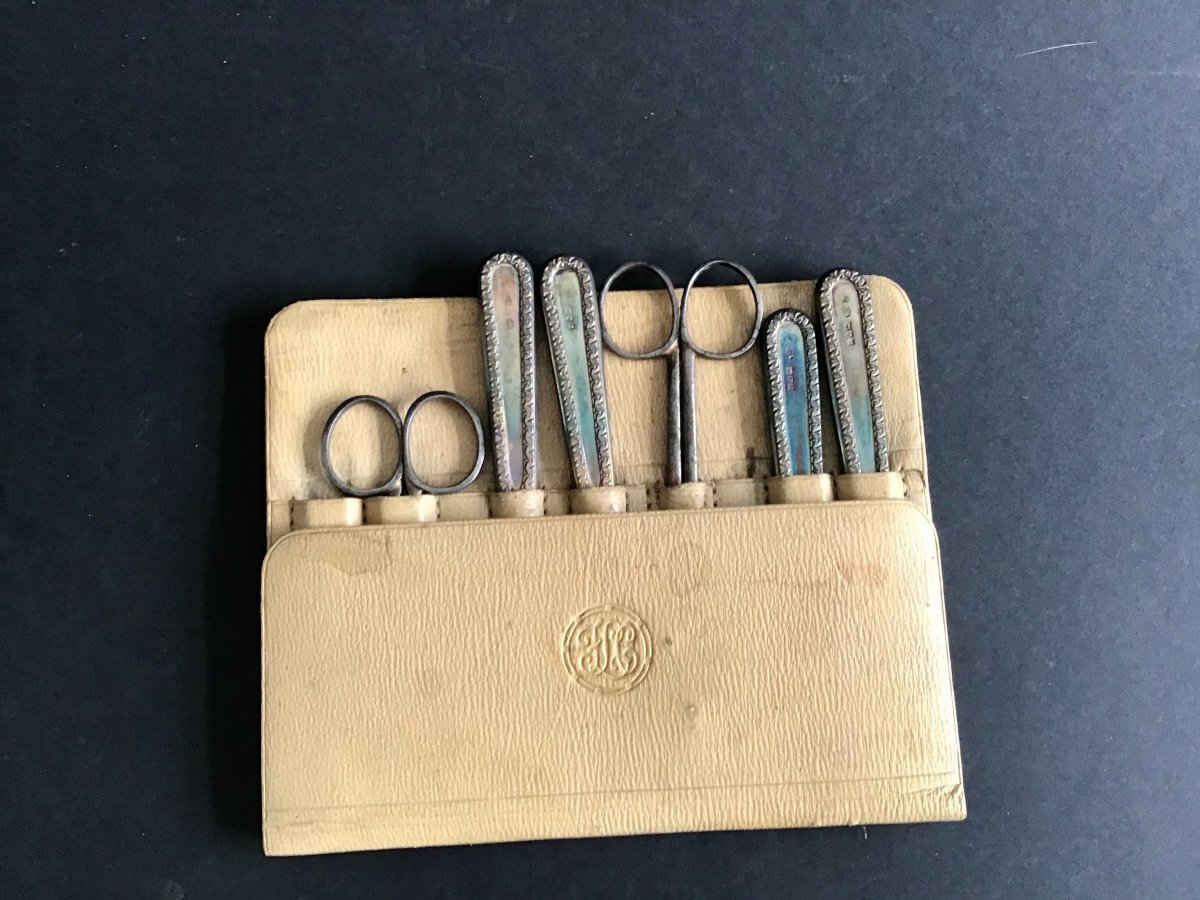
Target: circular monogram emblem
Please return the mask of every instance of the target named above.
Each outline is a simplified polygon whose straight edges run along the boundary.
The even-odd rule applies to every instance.
[[[563,637],[563,659],[569,673],[575,681],[587,688],[600,693],[613,694],[629,691],[645,679],[652,653],[651,637],[645,624],[633,611],[618,605],[604,605],[589,609],[581,613],[570,622]]]

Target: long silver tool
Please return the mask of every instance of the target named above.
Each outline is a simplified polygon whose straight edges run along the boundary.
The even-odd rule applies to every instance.
[[[769,424],[771,429],[776,476],[785,476],[822,473],[824,469],[817,347],[814,327],[808,317],[798,309],[780,309],[767,318],[764,327],[764,345],[763,352]]]
[[[536,489],[539,485],[539,461],[536,416],[536,367],[534,293],[532,269],[524,258],[514,253],[499,253],[485,263],[481,274],[480,295],[483,317],[485,373],[490,407],[497,481],[501,491]]]
[[[575,256],[560,256],[550,261],[543,271],[541,287],[542,303],[567,445],[575,482],[578,487],[614,486],[613,460],[595,279],[586,262]]]
[[[889,469],[887,432],[882,399],[878,353],[872,296],[866,278],[860,273],[846,269],[837,269],[826,274],[819,283],[817,289],[827,362],[845,471],[849,473],[885,472]]]
[[[764,303],[758,284],[751,273],[743,266],[735,262],[717,259],[706,262],[693,272],[685,289],[682,300],[678,300],[673,283],[663,270],[647,262],[628,262],[619,267],[607,280],[601,292],[599,303],[602,336],[606,347],[619,356],[633,360],[664,358],[668,361],[667,423],[667,457],[664,483],[669,486],[699,481],[696,385],[695,365],[698,356],[714,360],[732,360],[748,352],[757,341],[764,315]],[[664,342],[653,350],[639,353],[627,350],[614,341],[604,322],[603,312],[605,299],[616,280],[627,272],[643,267],[654,274],[665,286],[672,313],[672,326]],[[692,337],[687,324],[688,307],[699,278],[714,267],[728,268],[742,277],[749,287],[754,304],[754,322],[743,344],[733,351],[715,351],[699,346]]]

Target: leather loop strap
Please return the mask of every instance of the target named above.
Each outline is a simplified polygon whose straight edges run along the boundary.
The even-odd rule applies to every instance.
[[[905,498],[905,488],[902,471],[888,471],[887,472],[846,474],[835,476],[837,500],[901,500]]]
[[[293,530],[336,527],[353,527],[363,524],[362,500],[354,497],[339,498],[295,501],[292,508],[292,516]]]
[[[709,486],[703,482],[687,482],[679,485],[660,487],[658,491],[658,505],[661,510],[691,510],[702,509],[709,505]]]
[[[464,492],[457,494],[444,495],[440,499],[438,517],[439,521],[477,521],[489,518],[488,495],[481,492]]]
[[[625,491],[623,487],[602,487],[580,488],[571,491],[571,512],[575,514],[593,514],[624,513],[627,508],[627,500]]]
[[[495,493],[490,496],[490,506],[492,518],[534,518],[543,516],[545,509],[545,491],[540,489],[505,491]]]
[[[431,494],[422,494],[417,496],[385,496],[368,498],[363,501],[363,520],[365,524],[382,525],[434,522],[438,517],[438,497]]]
[[[834,482],[832,476],[825,474],[798,475],[768,478],[766,482],[767,487],[768,503],[775,504],[825,503],[834,500]]]
[[[760,484],[757,480],[748,478],[719,480],[713,486],[714,495],[713,506],[720,508],[729,508],[762,505],[762,489]]]

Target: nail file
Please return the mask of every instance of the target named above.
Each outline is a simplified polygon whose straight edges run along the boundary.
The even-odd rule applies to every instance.
[[[866,278],[860,273],[846,269],[837,269],[825,275],[818,284],[818,298],[828,371],[845,471],[849,473],[883,472],[889,469],[886,423],[883,409],[872,297]]]
[[[797,309],[781,309],[771,315],[765,322],[763,352],[768,400],[768,413],[773,441],[776,476],[822,474],[824,467],[817,350],[815,331],[809,318]]]
[[[595,281],[590,268],[579,257],[561,256],[546,265],[542,279],[542,303],[566,439],[575,482],[578,487],[612,486],[614,481],[611,445]]]
[[[497,479],[500,491],[538,488],[538,455],[536,417],[536,368],[533,275],[528,262],[518,254],[500,253],[489,259],[482,269],[480,293],[483,316],[485,367],[491,416]]]

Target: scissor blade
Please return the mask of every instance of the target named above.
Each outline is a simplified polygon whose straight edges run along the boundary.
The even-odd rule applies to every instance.
[[[538,480],[538,457],[536,419],[536,379],[534,337],[534,299],[532,271],[527,261],[517,254],[501,253],[488,260],[483,269],[481,283],[486,377],[491,415],[498,485],[502,491],[537,488]]]
[[[590,269],[582,259],[567,256],[554,259],[544,268],[542,284],[543,307],[566,440],[576,485],[582,488],[613,484],[612,458],[595,283]]]
[[[769,419],[771,424],[776,475],[820,474],[823,470],[823,452],[817,354],[815,332],[809,317],[797,309],[781,309],[766,319],[764,354]]]
[[[829,375],[845,471],[849,473],[887,471],[889,467],[886,425],[883,408],[872,296],[865,277],[859,273],[844,268],[827,273],[819,284],[818,295]]]

